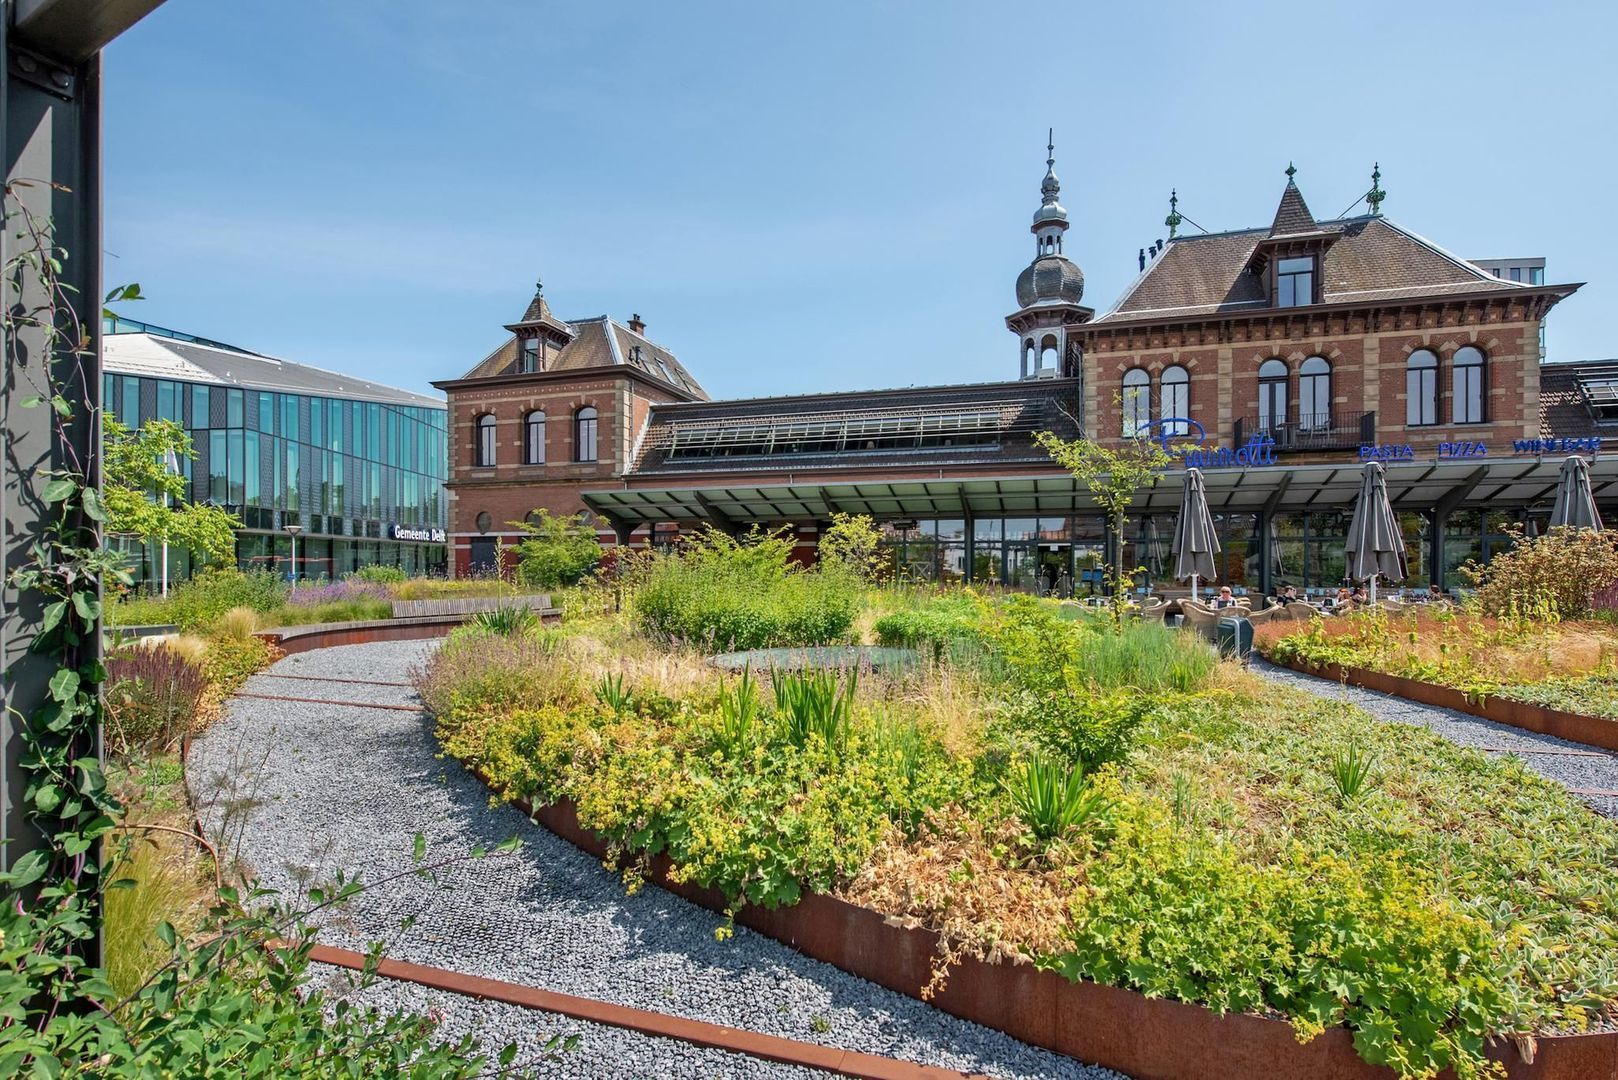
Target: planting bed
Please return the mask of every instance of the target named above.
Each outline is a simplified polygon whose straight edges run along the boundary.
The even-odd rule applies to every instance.
[[[774,670],[793,671],[808,669],[846,669],[865,668],[881,671],[896,671],[917,665],[919,658],[914,650],[873,646],[807,646],[798,648],[761,649],[719,654],[709,658],[708,662],[716,668],[738,673],[746,669],[762,672]]]

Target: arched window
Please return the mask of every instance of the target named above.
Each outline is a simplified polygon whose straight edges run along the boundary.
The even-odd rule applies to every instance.
[[[1164,370],[1161,377],[1160,402],[1160,419],[1164,421],[1163,428],[1166,434],[1185,435],[1190,431],[1189,375],[1186,369],[1178,365],[1171,365]]]
[[[1041,341],[1039,361],[1039,369],[1043,371],[1049,369],[1054,371],[1058,363],[1058,346],[1056,337],[1052,335],[1046,335]]]
[[[1148,428],[1150,417],[1150,377],[1144,369],[1132,368],[1124,374],[1122,382],[1122,398],[1123,418],[1122,435],[1126,438],[1132,438],[1145,432]]]
[[[545,414],[541,411],[532,411],[525,416],[524,427],[524,463],[530,465],[545,464]]]
[[[579,409],[575,415],[575,449],[574,460],[578,462],[594,462],[598,460],[597,451],[597,411],[594,407],[586,406]]]
[[[1289,369],[1285,362],[1277,357],[1264,361],[1259,370],[1259,406],[1258,429],[1267,432],[1274,432],[1286,424],[1288,415],[1287,400]]]
[[[1407,362],[1407,426],[1433,425],[1438,423],[1438,358],[1431,350],[1421,349],[1412,353]]]
[[[1452,400],[1453,422],[1459,424],[1486,422],[1486,359],[1481,350],[1469,345],[1456,350],[1452,362]]]
[[[491,414],[483,414],[477,418],[474,464],[479,467],[493,467],[496,463],[496,418]]]
[[[1324,357],[1312,356],[1304,360],[1299,369],[1299,425],[1302,430],[1309,431],[1325,430],[1331,428],[1331,365]]]
[[[1023,371],[1025,376],[1036,370],[1036,353],[1033,338],[1024,340],[1023,365]]]

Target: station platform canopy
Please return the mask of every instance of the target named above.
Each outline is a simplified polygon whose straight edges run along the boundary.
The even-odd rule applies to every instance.
[[[835,513],[868,514],[876,518],[988,517],[1094,513],[1100,509],[1085,485],[1067,474],[1052,473],[1032,476],[911,479],[622,488],[583,492],[584,503],[602,517],[621,525],[708,521],[723,525],[827,520]],[[1385,462],[1389,497],[1398,510],[1529,507],[1547,501],[1556,488],[1563,455]],[[1204,476],[1210,508],[1215,512],[1290,511],[1349,507],[1357,496],[1363,462],[1338,462],[1205,469]],[[1185,471],[1170,468],[1136,496],[1136,512],[1173,513],[1178,509]],[[1618,457],[1592,459],[1591,478],[1597,504],[1618,500]]]

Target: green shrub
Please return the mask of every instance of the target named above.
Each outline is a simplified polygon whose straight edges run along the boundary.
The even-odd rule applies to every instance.
[[[271,662],[272,648],[267,642],[253,636],[239,637],[216,635],[208,638],[202,664],[207,679],[219,696],[226,696],[236,692],[250,676],[265,668]]]
[[[969,593],[962,592],[938,598],[922,606],[890,612],[879,617],[872,626],[879,645],[915,649],[937,661],[947,658],[963,659],[982,643],[985,629],[985,614],[982,602]]]
[[[1548,618],[1577,619],[1590,615],[1593,593],[1618,582],[1618,534],[1560,526],[1531,539],[1518,532],[1510,549],[1493,555],[1486,565],[1469,563],[1461,569],[1478,585],[1476,600],[1484,614],[1541,621]]]
[[[349,577],[365,582],[377,584],[393,584],[402,583],[407,580],[407,575],[403,569],[399,567],[380,564],[370,564],[354,571]]]
[[[595,529],[584,515],[557,516],[541,508],[534,522],[510,522],[528,535],[517,545],[517,578],[524,586],[551,589],[574,585],[596,568],[603,555]]]
[[[754,533],[741,542],[710,528],[676,553],[652,558],[632,599],[643,629],[659,639],[682,641],[717,651],[827,644],[847,639],[862,600],[864,587],[856,576],[833,565],[806,570],[790,564],[791,542],[780,534]]]

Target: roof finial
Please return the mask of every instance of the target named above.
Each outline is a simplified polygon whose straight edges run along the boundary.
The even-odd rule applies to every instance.
[[[536,280],[535,287],[535,297],[542,295],[542,280]]]
[[[1388,193],[1380,187],[1380,173],[1379,162],[1374,164],[1372,176],[1372,187],[1365,197],[1372,216],[1381,216],[1380,208]]]
[[[1176,237],[1178,227],[1184,220],[1177,210],[1177,189],[1171,189],[1170,212],[1163,223],[1169,228],[1169,238],[1172,239]]]
[[[1290,161],[1285,173],[1288,178],[1289,183],[1292,183],[1297,170],[1292,162]]]
[[[1054,128],[1048,128],[1048,156],[1047,163],[1048,167],[1054,167]]]
[[[1059,182],[1054,170],[1054,129],[1048,129],[1048,146],[1047,171],[1041,186],[1043,205],[1052,206],[1057,204],[1060,190]]]

